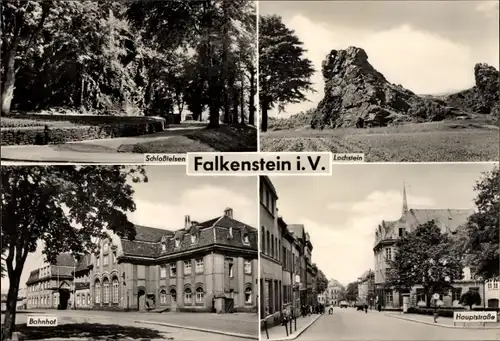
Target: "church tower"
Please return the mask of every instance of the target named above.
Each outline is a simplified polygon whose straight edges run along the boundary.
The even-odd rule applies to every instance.
[[[403,199],[402,216],[404,216],[407,212],[408,210],[407,199],[405,185],[405,183],[403,183]]]

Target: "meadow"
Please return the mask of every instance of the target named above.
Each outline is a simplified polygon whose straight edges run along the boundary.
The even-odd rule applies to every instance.
[[[412,123],[396,126],[361,129],[350,128],[314,130],[306,126],[295,129],[286,129],[267,132],[260,135],[260,145],[262,151],[269,152],[292,151],[296,152],[313,151],[329,151],[333,153],[364,153],[367,162],[462,162],[499,161],[500,141],[499,128],[491,118],[477,118],[468,120],[457,120],[423,123]]]

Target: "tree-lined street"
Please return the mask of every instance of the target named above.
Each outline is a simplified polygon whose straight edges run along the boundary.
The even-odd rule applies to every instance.
[[[430,326],[425,324],[398,319],[388,316],[384,312],[370,311],[366,314],[353,308],[344,309],[336,308],[333,315],[324,315],[320,318],[300,336],[297,340],[309,340],[313,341],[326,340],[330,341],[337,340],[407,340],[496,340],[500,339],[500,329],[480,330],[476,329],[450,328],[439,326]]]

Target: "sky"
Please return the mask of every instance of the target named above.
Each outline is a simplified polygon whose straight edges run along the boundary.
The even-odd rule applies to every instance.
[[[482,178],[482,172],[493,170],[494,165],[485,163],[464,163],[460,164],[366,164],[360,165],[352,164],[334,165],[332,177],[319,176],[313,177],[275,176],[270,178],[276,189],[279,198],[277,204],[279,214],[287,224],[304,224],[313,244],[312,259],[325,274],[328,279],[335,279],[344,285],[356,280],[365,270],[374,269],[373,249],[375,229],[382,220],[398,220],[401,216],[403,183],[405,183],[409,208],[468,209],[474,208],[473,201],[477,194],[473,189],[477,181]]]
[[[473,67],[477,62],[485,62],[498,68],[499,60],[499,21],[498,0],[473,1],[289,1],[259,1],[259,15],[277,14],[281,16],[285,24],[296,33],[307,51],[305,55],[312,61],[317,71],[311,79],[317,92],[308,96],[310,102],[288,105],[285,113],[278,113],[285,117],[303,110],[314,108],[323,96],[323,80],[321,74],[321,62],[332,49],[344,49],[350,46],[356,46],[365,49],[372,65],[386,76],[391,83],[400,84],[418,94],[443,94],[465,89],[474,85]],[[269,115],[278,115],[276,110]]]
[[[175,230],[184,228],[184,215],[190,215],[192,221],[203,221],[223,215],[224,208],[229,207],[233,209],[233,215],[235,219],[254,227],[258,226],[257,184],[256,177],[187,176],[185,166],[147,166],[146,170],[149,179],[148,183],[131,184],[135,191],[133,196],[136,204],[136,211],[127,215],[130,221],[136,224],[157,228]],[[21,288],[25,287],[30,271],[43,266],[41,247],[36,251],[27,257],[21,280]],[[1,281],[2,292],[8,290],[8,279],[4,277]]]

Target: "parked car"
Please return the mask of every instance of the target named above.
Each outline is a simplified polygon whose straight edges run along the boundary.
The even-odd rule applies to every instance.
[[[341,301],[340,304],[340,308],[348,308],[348,303],[345,301]]]

